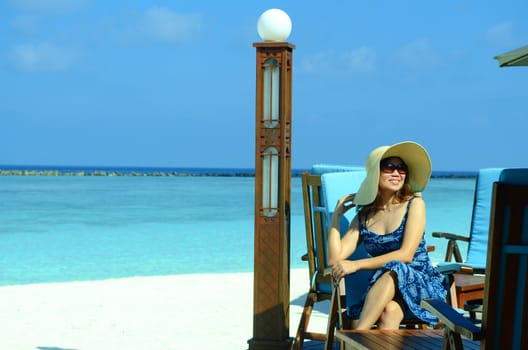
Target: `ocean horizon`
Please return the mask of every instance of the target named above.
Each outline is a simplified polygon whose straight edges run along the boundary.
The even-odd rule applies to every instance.
[[[49,175],[54,173],[57,175],[77,175],[82,174],[88,176],[119,175],[140,175],[192,176],[255,176],[255,168],[230,168],[208,167],[171,167],[127,166],[71,166],[39,165],[0,165],[0,175],[24,175],[28,174],[39,175]],[[475,177],[479,171],[433,170],[431,177]],[[305,171],[310,171],[310,168],[299,168],[291,170],[292,176],[299,176]]]

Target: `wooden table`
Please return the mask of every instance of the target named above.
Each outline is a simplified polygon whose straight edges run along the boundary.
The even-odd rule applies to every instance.
[[[385,350],[414,349],[418,350],[437,349],[442,349],[444,332],[443,330],[401,330],[368,330],[364,331],[352,330],[341,330],[336,332],[336,338],[343,343],[342,349],[349,350],[354,349],[363,350],[370,349],[377,350],[381,349]],[[466,338],[462,337],[465,350],[480,350],[480,341],[472,341]]]
[[[457,303],[457,307],[463,309],[465,301],[483,299],[484,295],[484,291],[485,275],[476,275],[470,274],[456,273],[452,276],[454,276],[454,282],[456,293]]]

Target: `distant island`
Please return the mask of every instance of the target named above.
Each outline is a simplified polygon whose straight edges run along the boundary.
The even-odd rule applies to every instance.
[[[237,177],[254,177],[254,172],[192,172],[182,171],[184,172],[174,171],[169,172],[161,171],[132,171],[122,172],[114,170],[94,170],[88,171],[84,170],[74,171],[50,170],[0,170],[0,176],[156,176],[160,177],[177,176],[211,176],[224,177],[228,176]]]
[[[58,166],[54,167],[50,166],[0,166],[0,176],[134,176],[138,177],[143,176],[172,177],[177,176],[181,177],[190,176],[231,177],[254,177],[255,173],[254,169],[248,168],[179,168],[157,167],[106,167]],[[478,172],[474,171],[437,171],[432,173],[432,178],[475,178]],[[292,169],[292,177],[300,177],[304,171],[310,171],[307,169]]]

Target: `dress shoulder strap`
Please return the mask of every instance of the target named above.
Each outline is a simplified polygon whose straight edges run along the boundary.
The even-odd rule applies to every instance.
[[[416,196],[412,196],[408,201],[407,207],[407,211],[408,211],[412,202],[415,197]]]
[[[407,207],[404,215],[404,219],[406,219],[408,215],[409,209],[413,200],[416,197],[414,196],[412,197],[408,200],[408,202]]]

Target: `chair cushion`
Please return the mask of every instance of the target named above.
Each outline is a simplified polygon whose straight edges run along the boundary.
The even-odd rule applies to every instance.
[[[322,283],[322,282],[317,284],[317,288],[316,288],[319,293],[328,294],[332,294],[333,288],[332,284],[330,283]]]
[[[479,170],[475,190],[475,199],[470,231],[470,241],[468,246],[468,250],[466,264],[478,269],[485,269],[487,253],[487,244],[489,232],[490,216],[493,183],[498,181],[503,168],[487,168]]]
[[[504,169],[501,173],[499,180],[501,182],[507,183],[511,185],[528,185],[528,169],[524,168],[512,168],[508,169]]]
[[[338,200],[346,194],[356,193],[366,176],[366,172],[362,167],[353,171],[326,173],[321,176],[321,180],[323,192],[323,204],[327,208],[329,216],[332,214]],[[349,216],[354,214],[354,211],[350,211],[344,215]]]
[[[361,183],[366,176],[366,171],[362,168],[353,171],[329,173],[325,173],[321,177],[324,205],[327,209],[327,221],[330,222],[337,200],[347,194],[356,193]],[[345,288],[347,309],[353,305],[361,303],[369,283],[372,271],[363,270],[356,273],[345,276]],[[356,210],[350,210],[341,218],[340,225],[340,231],[343,235],[348,228],[349,224],[356,214]],[[360,244],[355,251],[348,259],[355,260],[365,258],[370,256],[366,251],[363,244]]]
[[[344,172],[353,171],[364,170],[364,167],[356,166],[337,165],[327,164],[316,164],[312,166],[311,173],[313,174],[320,175],[328,173],[339,172]]]

